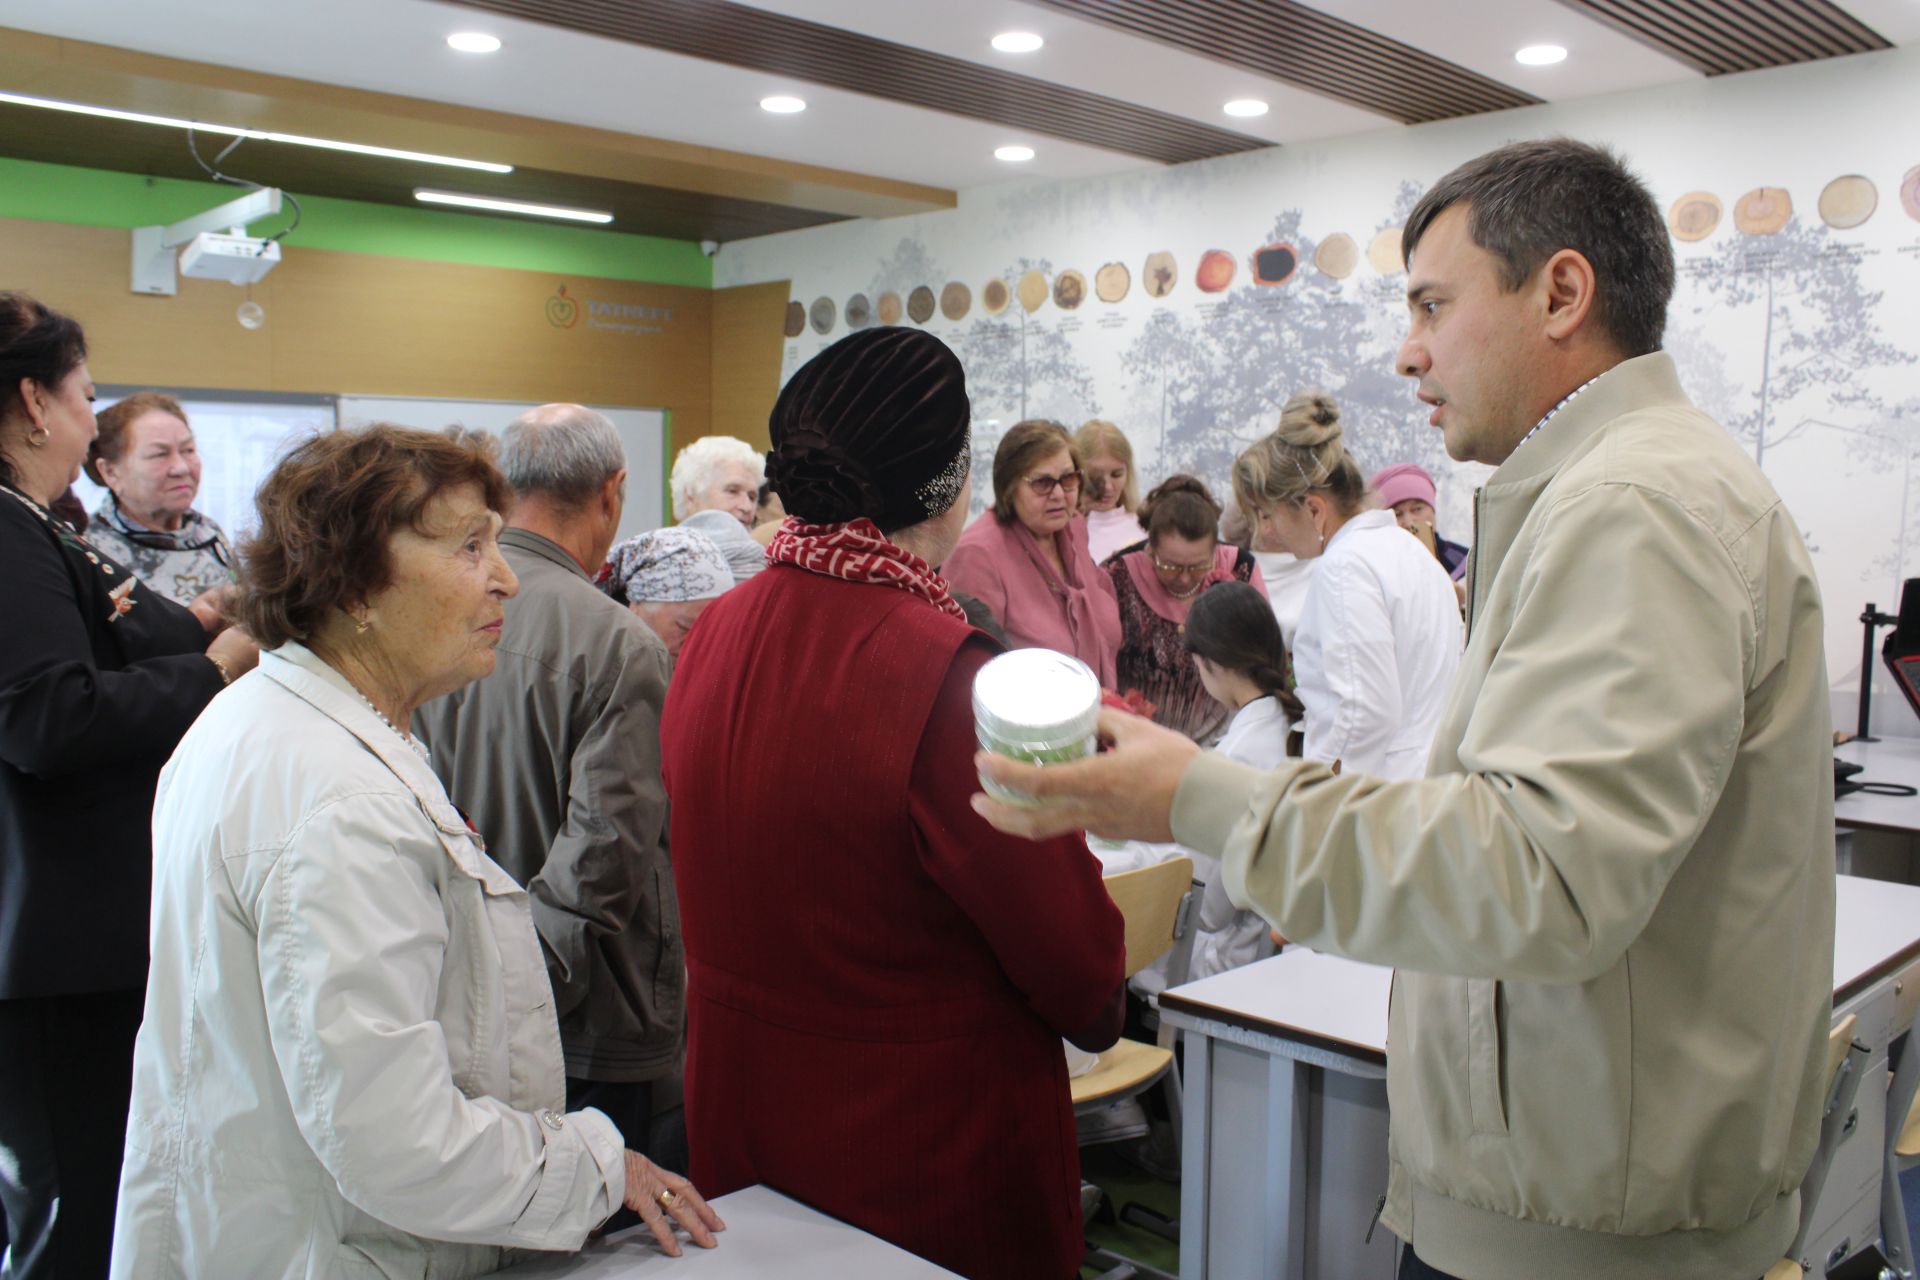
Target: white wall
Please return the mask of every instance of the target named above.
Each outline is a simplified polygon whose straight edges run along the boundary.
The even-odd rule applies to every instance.
[[[629,471],[622,521],[616,536],[620,540],[664,525],[666,415],[663,410],[594,406],[588,406],[606,415],[620,432]],[[338,402],[338,420],[343,427],[384,421],[433,431],[457,425],[498,435],[521,414],[539,405],[531,402],[480,400],[442,400],[421,398],[341,396]]]
[[[1145,479],[1188,468],[1219,482],[1237,449],[1272,426],[1288,394],[1318,384],[1342,399],[1351,446],[1369,467],[1412,458],[1441,479],[1441,530],[1467,541],[1471,492],[1485,469],[1450,464],[1390,358],[1404,330],[1403,278],[1374,271],[1364,253],[1374,233],[1399,223],[1425,186],[1460,162],[1512,139],[1564,134],[1617,147],[1650,184],[1664,211],[1688,191],[1714,192],[1726,211],[1708,239],[1675,245],[1681,271],[1667,338],[1691,393],[1753,450],[1807,533],[1828,605],[1827,653],[1842,722],[1850,726],[1859,666],[1858,614],[1866,599],[1894,608],[1900,579],[1920,572],[1920,223],[1901,207],[1901,183],[1920,163],[1920,46],[1242,155],[1147,173],[1061,184],[1013,184],[964,192],[956,210],[891,220],[852,222],[729,244],[716,262],[716,287],[791,278],[795,300],[833,299],[839,317],[831,331],[789,341],[785,373],[844,334],[847,298],[964,281],[975,295],[971,312],[956,323],[936,312],[929,324],[967,363],[978,456],[986,460],[1003,426],[1023,416],[1114,418],[1132,437]],[[1134,284],[1121,302],[985,313],[978,296],[988,279],[1076,269],[1089,279],[1109,260],[1127,264]],[[1815,207],[1828,181],[1856,172],[1870,178],[1880,193],[1875,214],[1854,230],[1829,229]],[[1777,236],[1747,236],[1732,226],[1734,202],[1761,185],[1789,191],[1795,216]],[[1252,250],[1275,240],[1294,243],[1306,265],[1284,286],[1250,284]],[[1310,265],[1319,242],[1339,231],[1353,236],[1363,254],[1352,276],[1334,281]],[[1140,287],[1141,263],[1150,252],[1171,251],[1181,274],[1172,294],[1156,302]],[[1228,292],[1199,293],[1193,271],[1207,249],[1232,253],[1239,269]],[[1884,680],[1876,701],[1912,720]]]

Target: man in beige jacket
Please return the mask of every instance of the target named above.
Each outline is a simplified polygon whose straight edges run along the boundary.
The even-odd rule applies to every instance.
[[[1458,168],[1426,195],[1405,228],[1411,329],[1398,357],[1455,457],[1499,466],[1476,497],[1468,644],[1424,780],[1390,783],[1303,763],[1259,773],[1123,714],[1102,721],[1116,748],[1093,762],[1037,769],[982,757],[983,768],[1049,803],[1030,812],[974,801],[997,826],[1037,834],[1084,826],[1104,836],[1172,840],[1221,856],[1226,887],[1294,942],[1399,968],[1390,1018],[1391,1177],[1384,1221],[1408,1243],[1401,1276],[1497,1280],[1669,1280],[1757,1276],[1781,1257],[1796,1229],[1799,1185],[1817,1138],[1834,926],[1830,720],[1818,594],[1803,539],[1773,489],[1727,433],[1687,401],[1660,340],[1675,269],[1667,234],[1648,191],[1608,152],[1559,139],[1510,145]]]

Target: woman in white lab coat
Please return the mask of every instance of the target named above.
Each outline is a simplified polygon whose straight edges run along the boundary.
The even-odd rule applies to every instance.
[[[1270,540],[1302,560],[1317,559],[1293,645],[1293,669],[1305,715],[1304,758],[1391,780],[1420,778],[1464,644],[1456,594],[1440,563],[1386,511],[1367,509],[1365,476],[1342,443],[1338,408],[1327,394],[1310,390],[1289,399],[1276,432],[1244,451],[1232,469],[1236,497]]]

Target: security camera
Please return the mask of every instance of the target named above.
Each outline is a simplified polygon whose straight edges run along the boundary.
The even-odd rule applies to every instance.
[[[712,240],[704,240],[700,242],[700,248],[704,255],[710,258],[717,256],[721,246],[719,242]]]

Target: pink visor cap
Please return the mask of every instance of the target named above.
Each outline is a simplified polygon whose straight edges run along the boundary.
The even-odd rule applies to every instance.
[[[1429,473],[1416,464],[1406,463],[1387,467],[1375,474],[1369,485],[1376,492],[1383,507],[1390,509],[1404,500],[1418,499],[1432,506],[1437,505],[1436,487]]]

